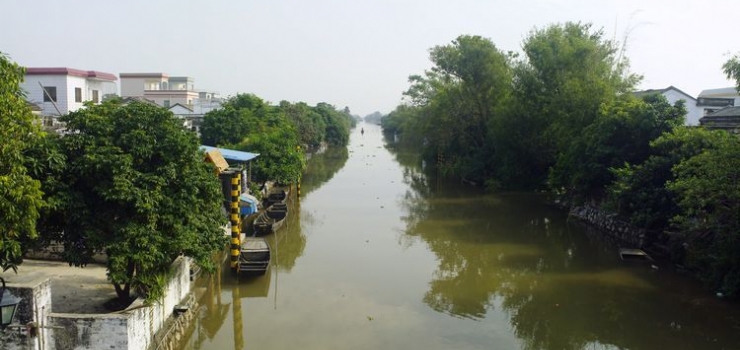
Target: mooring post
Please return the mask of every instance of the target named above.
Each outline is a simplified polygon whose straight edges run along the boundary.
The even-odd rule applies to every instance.
[[[231,181],[231,213],[230,217],[231,225],[231,232],[230,257],[231,255],[230,265],[232,269],[237,270],[238,266],[240,250],[240,223],[239,202],[241,173],[239,172],[234,172]]]

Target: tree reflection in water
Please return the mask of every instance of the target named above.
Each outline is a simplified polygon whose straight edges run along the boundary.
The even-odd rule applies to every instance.
[[[388,148],[403,168],[404,180],[409,188],[401,200],[405,217],[405,245],[414,240],[423,241],[438,258],[438,267],[422,300],[432,309],[455,317],[482,320],[494,313],[504,314],[525,349],[735,349],[740,348],[740,338],[736,333],[740,326],[740,312],[737,305],[710,297],[693,282],[665,268],[655,272],[648,266],[626,265],[618,260],[616,245],[599,238],[599,233],[588,235],[579,225],[568,222],[566,214],[548,205],[545,197],[534,194],[483,195],[479,189],[443,181],[423,172],[418,156],[396,144],[388,144]]]

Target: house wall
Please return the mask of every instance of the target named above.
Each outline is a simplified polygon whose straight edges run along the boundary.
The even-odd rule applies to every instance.
[[[58,87],[57,89],[58,101],[64,98],[67,109],[64,114],[75,111],[83,107],[83,102],[87,101],[92,99],[92,94],[88,91],[90,90],[87,83],[87,79],[80,77],[68,75],[66,78],[66,85],[65,89],[67,93],[66,95],[60,97]],[[75,88],[80,88],[82,96],[81,102],[75,102]]]
[[[165,100],[169,100],[169,107],[177,103],[188,106],[193,104],[198,97],[198,93],[194,91],[186,90],[167,90],[153,91],[149,90],[151,91],[146,91],[144,97],[153,101],[161,106],[165,106]]]
[[[87,98],[84,97],[85,92],[83,92],[83,101],[87,101],[92,100],[93,95],[92,90],[99,90],[99,102],[101,102],[106,95],[117,95],[117,85],[115,82],[102,80],[95,80],[87,79]]]
[[[166,87],[161,84],[167,82],[167,78],[163,77],[147,77],[143,76],[139,77],[130,77],[120,76],[121,90],[121,97],[145,97],[145,90],[155,90],[166,89]]]
[[[57,106],[62,114],[68,113],[68,101],[66,98],[68,86],[67,79],[68,75],[26,75],[24,82],[21,84],[21,88],[26,92],[26,96],[29,101],[38,105],[42,108],[42,115],[59,115],[51,102],[44,102],[44,94],[39,82],[44,86],[52,86],[56,87],[57,99]],[[72,94],[74,94],[74,90],[72,90]],[[74,99],[74,95],[72,95],[72,99]]]
[[[699,120],[703,115],[703,108],[696,106],[696,100],[693,98],[677,91],[672,89],[664,92],[663,96],[672,104],[680,100],[684,100],[687,113],[686,118],[685,125],[692,125],[694,126],[699,125]]]
[[[96,80],[70,75],[27,75],[21,87],[26,93],[27,98],[30,102],[38,104],[42,109],[42,115],[52,115],[57,116],[61,113],[63,115],[77,110],[83,107],[85,101],[91,101],[93,97],[93,90],[99,90],[99,98],[98,102],[100,102],[105,94],[116,94],[117,90],[115,82],[104,80]],[[43,102],[44,94],[39,82],[44,86],[51,86],[56,87],[56,94],[57,99],[56,104],[59,109],[58,113],[51,102]],[[81,102],[75,102],[75,88],[80,88],[82,96]]]
[[[143,96],[144,90],[144,86],[146,78],[128,78],[120,77],[121,93],[121,97],[139,97]]]

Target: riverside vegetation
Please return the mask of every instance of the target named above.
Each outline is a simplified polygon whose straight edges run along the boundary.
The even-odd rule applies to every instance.
[[[713,290],[735,298],[740,292],[740,163],[740,139],[725,132],[683,126],[686,111],[682,100],[671,106],[663,96],[633,93],[641,77],[630,72],[625,48],[588,24],[567,22],[532,30],[523,41],[521,54],[503,51],[487,38],[463,35],[446,45],[430,48],[432,68],[419,75],[411,75],[404,103],[382,119],[383,131],[400,136],[401,141],[421,145],[424,158],[444,175],[484,186],[491,191],[516,190],[549,191],[562,197],[572,204],[591,204],[613,212],[648,233],[647,241],[667,246],[674,262],[684,266]],[[740,59],[736,55],[723,66],[728,77],[740,80]]]
[[[213,253],[223,250],[226,240],[221,227],[227,221],[221,213],[222,199],[219,180],[213,174],[213,166],[205,162],[199,144],[225,146],[260,153],[255,169],[257,180],[296,181],[305,165],[303,152],[324,144],[346,146],[353,121],[348,108],[341,112],[324,102],[312,108],[304,103],[281,102],[280,106],[272,106],[253,95],[240,94],[229,99],[222,108],[208,113],[205,117],[201,140],[167,109],[143,102],[124,103],[120,98],[111,98],[98,105],[88,104],[83,108],[60,117],[67,129],[65,136],[43,132],[36,117],[26,104],[20,86],[25,70],[0,52],[0,118],[4,126],[0,131],[0,223],[0,268],[17,270],[26,250],[57,242],[64,246],[63,259],[71,265],[86,266],[96,254],[106,254],[108,277],[119,297],[108,304],[112,308],[124,308],[135,296],[142,296],[148,304],[161,298],[168,280],[170,264],[181,254],[190,257],[199,265],[209,271],[214,270]]]

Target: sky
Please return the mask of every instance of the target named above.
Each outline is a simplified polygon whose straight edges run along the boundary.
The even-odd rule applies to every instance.
[[[555,0],[551,1],[519,0],[506,1],[482,0],[171,0],[84,1],[80,0],[0,0],[0,50],[21,65],[28,67],[64,67],[113,73],[158,72],[194,78],[196,89],[219,92],[224,97],[240,93],[252,93],[272,103],[284,100],[312,104],[326,102],[340,109],[347,107],[355,114],[363,116],[377,111],[388,113],[402,102],[403,93],[409,86],[407,77],[430,68],[429,48],[449,44],[459,35],[478,35],[490,39],[500,50],[521,52],[522,43],[532,30],[569,21],[591,23],[605,32],[607,37],[625,43],[632,72],[643,75],[640,89],[663,88],[672,85],[695,97],[704,89],[734,86],[722,72],[721,65],[740,50],[734,14],[740,13],[740,1],[734,0]]]

